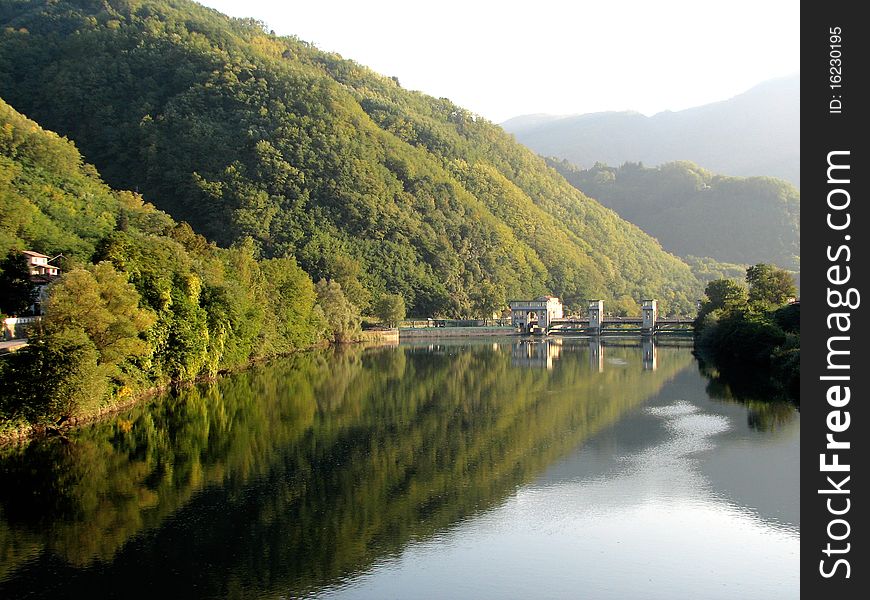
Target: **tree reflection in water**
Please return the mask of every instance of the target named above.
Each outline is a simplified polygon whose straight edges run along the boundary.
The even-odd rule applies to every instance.
[[[124,590],[125,596],[184,595],[221,597],[270,593],[305,595],[361,572],[378,560],[397,553],[411,541],[428,538],[498,504],[576,446],[647,399],[694,360],[686,349],[659,348],[656,370],[644,370],[639,348],[606,348],[612,366],[600,370],[587,341],[560,340],[559,352],[544,350],[546,368],[518,365],[516,342],[415,345],[380,349],[344,348],[300,354],[210,383],[180,390],[161,399],[75,433],[68,442],[52,438],[6,452],[0,464],[0,595],[63,593],[63,582],[75,582],[77,594],[99,594],[106,589]]]
[[[782,392],[773,386],[768,376],[747,372],[722,372],[711,364],[699,360],[699,370],[709,381],[706,387],[707,394],[712,398],[723,401],[745,405],[748,409],[747,421],[750,428],[757,431],[770,432],[781,428],[790,422],[795,416],[795,408],[799,408],[799,400],[786,397]]]

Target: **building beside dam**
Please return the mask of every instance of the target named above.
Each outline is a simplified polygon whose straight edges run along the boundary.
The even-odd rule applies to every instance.
[[[552,321],[563,318],[563,305],[559,298],[551,296],[542,296],[532,300],[512,300],[508,302],[511,312],[511,325],[527,332],[535,325],[541,327],[543,331],[547,331]]]

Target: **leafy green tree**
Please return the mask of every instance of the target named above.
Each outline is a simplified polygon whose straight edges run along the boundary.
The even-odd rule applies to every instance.
[[[124,375],[120,365],[126,361],[151,354],[152,349],[141,335],[155,323],[154,313],[139,306],[140,298],[135,288],[128,282],[126,274],[119,272],[109,262],[102,262],[87,269],[77,268],[65,274],[51,289],[39,329],[28,347],[14,356],[7,376],[11,387],[3,402],[2,415],[9,419],[24,419],[33,423],[44,423],[64,415],[72,415],[97,408],[106,400],[111,379],[123,385]]]
[[[507,305],[506,293],[503,286],[487,281],[483,281],[471,295],[472,304],[475,316],[487,319],[492,318],[494,313],[499,312]]]
[[[359,279],[361,272],[361,266],[358,261],[343,253],[338,253],[327,260],[328,279],[335,281],[341,285],[343,291],[349,300],[360,309],[364,309],[369,305],[371,294],[362,284]]]
[[[636,316],[640,314],[640,307],[637,300],[626,295],[616,299],[614,302],[607,305],[608,310],[617,316]]]
[[[396,327],[406,316],[406,308],[404,300],[401,295],[395,294],[384,294],[373,303],[372,311],[375,316],[380,319],[383,324],[388,327]]]
[[[226,266],[214,258],[203,257],[203,268],[214,281],[213,285],[204,290],[203,277],[194,269],[192,257],[181,244],[170,238],[134,232],[125,233],[116,231],[101,242],[96,255],[98,260],[109,260],[119,270],[124,271],[142,298],[143,304],[156,314],[157,322],[147,331],[146,340],[155,351],[151,359],[145,359],[142,365],[150,380],[161,384],[189,379],[201,374],[204,369],[212,374],[219,368],[220,359],[232,330],[232,323],[233,307],[240,299],[234,293],[241,293],[241,289],[222,286]]]
[[[715,364],[717,368],[737,374],[752,368],[757,375],[766,373],[773,385],[794,399],[799,399],[800,335],[800,305],[778,307],[777,300],[784,300],[781,295],[793,290],[778,272],[787,273],[768,265],[757,265],[748,269],[747,276],[750,286],[756,286],[754,297],[752,287],[748,291],[736,281],[724,279],[709,282],[706,291],[707,297],[695,321],[696,346],[701,356]]]
[[[327,324],[327,331],[330,339],[337,343],[352,341],[355,335],[359,333],[361,321],[359,309],[345,297],[339,282],[321,279],[316,285],[318,303],[322,310]]]
[[[114,365],[128,358],[146,356],[151,350],[141,335],[155,323],[156,319],[152,312],[140,307],[139,295],[124,273],[118,272],[110,262],[102,262],[87,269],[76,269],[66,274],[53,287],[46,304],[42,327],[47,334],[54,334],[66,330],[82,330],[95,347],[101,363]]]
[[[93,342],[82,328],[64,328],[36,336],[27,347],[10,357],[9,374],[4,393],[0,394],[0,416],[12,421],[22,420],[35,424],[50,424],[59,417],[70,416],[98,408],[106,399],[110,367],[99,362],[99,354]]]
[[[276,349],[281,352],[308,347],[320,340],[325,329],[322,310],[317,310],[317,294],[314,284],[309,277],[297,264],[294,258],[281,258],[263,261],[261,268],[271,291],[269,298],[275,317],[274,321],[277,331]]]
[[[0,313],[11,315],[20,315],[35,301],[34,287],[30,280],[30,272],[26,258],[19,251],[12,251],[0,263]]]
[[[797,292],[793,277],[789,272],[770,264],[760,263],[748,268],[746,272],[746,281],[749,286],[749,302],[754,306],[765,308],[773,308],[785,304],[789,298],[796,296]]]
[[[705,315],[717,310],[728,312],[736,309],[743,308],[747,305],[748,297],[746,288],[733,280],[725,279],[719,279],[709,282],[705,289],[706,300],[702,304],[699,316]]]

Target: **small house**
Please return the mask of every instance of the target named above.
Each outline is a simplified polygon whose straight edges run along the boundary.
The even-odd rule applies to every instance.
[[[46,276],[50,278],[59,276],[60,272],[58,267],[50,264],[52,258],[43,254],[25,249],[22,253],[28,261],[31,276]]]

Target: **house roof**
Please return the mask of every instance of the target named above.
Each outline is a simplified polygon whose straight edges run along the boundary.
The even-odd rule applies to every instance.
[[[25,250],[21,253],[30,256],[42,258],[52,258],[44,254],[38,252],[27,250]]]

